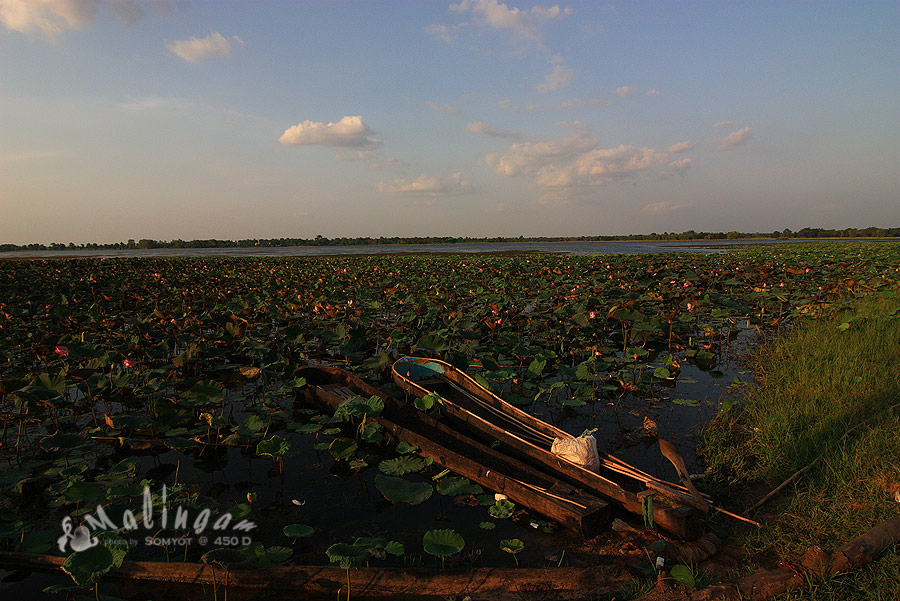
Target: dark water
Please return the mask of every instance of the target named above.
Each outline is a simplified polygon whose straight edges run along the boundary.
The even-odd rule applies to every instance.
[[[595,254],[628,254],[690,252],[719,253],[736,246],[782,243],[787,241],[754,240],[746,241],[715,240],[711,241],[633,241],[482,243],[336,246],[261,247],[157,249],[47,251],[13,251],[0,253],[0,258],[72,258],[81,257],[96,258],[161,257],[286,257],[309,256],[420,253],[465,253],[469,254],[515,252],[561,253],[580,255]],[[815,242],[815,240],[790,240],[789,243]]]

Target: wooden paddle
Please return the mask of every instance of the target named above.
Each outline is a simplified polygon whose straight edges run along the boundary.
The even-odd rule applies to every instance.
[[[688,490],[692,496],[698,501],[698,505],[703,508],[704,512],[709,513],[710,505],[695,486],[690,478],[686,465],[683,458],[674,445],[662,439],[659,439],[660,451],[672,464],[675,468],[680,480]]]

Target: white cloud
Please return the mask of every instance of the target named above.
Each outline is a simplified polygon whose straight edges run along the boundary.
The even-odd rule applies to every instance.
[[[27,33],[40,33],[49,38],[54,40],[65,31],[73,29],[81,29],[92,21],[100,4],[99,0],[3,0],[0,4],[0,21],[7,29]]]
[[[65,31],[83,28],[92,22],[101,6],[108,8],[127,26],[133,26],[145,16],[144,8],[148,7],[161,14],[167,14],[171,9],[171,4],[166,0],[158,0],[148,3],[143,3],[136,0],[62,0],[0,0],[0,22],[6,29],[27,33],[39,33],[54,41]]]
[[[566,165],[549,165],[541,168],[536,175],[535,182],[542,187],[594,186],[608,183],[614,178],[629,175],[648,168],[653,164],[654,150],[649,148],[639,148],[627,145],[621,145],[615,148],[593,150],[578,157],[572,162]]]
[[[189,63],[197,64],[213,58],[230,58],[233,44],[244,46],[243,41],[236,36],[227,39],[218,32],[214,32],[203,38],[192,37],[186,40],[180,40],[166,41],[166,46],[168,50]]]
[[[579,123],[569,124],[574,131],[566,137],[547,140],[530,140],[514,144],[506,152],[490,153],[484,156],[485,163],[498,174],[506,177],[525,176],[544,191],[543,201],[560,201],[576,197],[590,187],[601,186],[616,181],[633,181],[636,176],[650,170],[654,165],[665,164],[665,174],[685,173],[692,159],[683,159],[669,162],[668,153],[659,153],[654,149],[623,144],[612,148],[597,148],[597,139],[586,132]]]
[[[672,144],[667,150],[667,152],[673,154],[684,152],[691,150],[696,146],[696,142],[685,141]]]
[[[373,132],[368,126],[363,123],[361,116],[345,116],[340,121],[333,123],[314,122],[307,120],[286,129],[278,141],[284,145],[318,145],[336,148],[369,148],[377,146],[378,142],[370,137]]]
[[[727,126],[733,126],[737,125],[737,122],[733,121],[721,121],[716,123],[713,127],[717,128]]]
[[[571,8],[562,9],[557,5],[546,7],[536,5],[531,8],[530,13],[532,18],[538,21],[544,21],[556,19],[565,16],[571,15],[573,12]]]
[[[645,95],[650,96],[659,96],[660,94],[658,90],[655,89],[651,89],[646,92],[645,91]]]
[[[660,177],[667,178],[676,175],[684,176],[693,162],[693,158],[683,158],[668,162],[666,165],[666,169],[661,172]]]
[[[502,153],[491,153],[485,156],[485,162],[498,174],[507,176],[524,175],[536,175],[538,169],[563,161],[572,160],[575,156],[588,151],[596,146],[597,140],[585,132],[577,131],[572,135],[563,139],[540,141],[528,141],[515,144],[510,147],[509,151]]]
[[[635,89],[630,86],[623,86],[616,89],[616,93],[623,98],[629,98],[635,93]]]
[[[485,135],[493,137],[504,138],[517,139],[520,137],[520,133],[514,130],[496,129],[492,127],[489,123],[483,122],[470,122],[465,127],[465,131],[472,133]]]
[[[554,91],[560,88],[568,86],[571,82],[574,72],[573,70],[563,65],[555,65],[550,73],[548,74],[543,83],[537,86],[537,91],[543,93]]]
[[[426,101],[426,105],[437,112],[444,114],[452,115],[456,115],[460,113],[460,108],[447,104],[443,104],[430,101]]]
[[[378,188],[380,192],[389,193],[434,196],[448,196],[464,194],[472,190],[471,183],[462,179],[461,173],[455,173],[450,176],[445,176],[437,174],[422,174],[414,179],[403,177],[388,183],[379,181]]]
[[[509,6],[496,0],[462,0],[457,4],[450,4],[450,10],[461,14],[470,13],[474,17],[472,22],[468,22],[455,26],[434,25],[426,29],[429,33],[445,41],[450,41],[459,28],[470,25],[480,25],[499,30],[506,30],[512,32],[518,37],[532,40],[541,43],[541,35],[537,26],[544,22],[561,18],[573,14],[570,8],[562,9],[558,5],[548,6],[534,6],[529,10],[521,9]]]
[[[721,140],[720,150],[730,150],[743,145],[747,143],[751,136],[751,127],[745,127],[731,133]]]

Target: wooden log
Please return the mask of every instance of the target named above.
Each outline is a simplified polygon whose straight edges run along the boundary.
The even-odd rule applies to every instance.
[[[528,465],[500,453],[486,445],[463,436],[426,415],[375,389],[350,373],[334,368],[308,367],[297,370],[297,374],[307,379],[308,387],[303,393],[306,400],[334,410],[348,398],[348,393],[380,397],[385,404],[385,412],[375,419],[395,438],[419,447],[418,454],[432,457],[436,463],[487,488],[504,494],[510,499],[587,537],[595,535],[610,518],[610,507],[607,502],[550,477]]]
[[[120,568],[103,576],[101,583],[117,583],[124,591],[150,588],[167,591],[166,598],[213,598],[213,588],[217,589],[218,597],[235,601],[257,599],[332,599],[346,595],[349,574],[352,599],[404,599],[443,600],[468,596],[475,600],[517,601],[523,599],[582,599],[588,595],[610,596],[617,593],[624,583],[616,580],[608,567],[583,567],[516,569],[482,568],[467,570],[376,568],[343,569],[329,566],[277,566],[228,571],[199,563],[125,561]],[[50,572],[59,570],[66,558],[19,553],[0,552],[0,568]]]

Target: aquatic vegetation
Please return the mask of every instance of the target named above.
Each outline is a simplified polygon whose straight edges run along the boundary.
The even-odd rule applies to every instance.
[[[291,524],[283,528],[283,534],[287,537],[295,539],[310,537],[316,532],[312,527],[304,524]]]
[[[519,564],[517,555],[525,548],[524,542],[517,538],[515,539],[505,539],[500,541],[499,545],[502,550],[513,555],[517,567]]]
[[[385,375],[391,363],[403,354],[435,356],[463,369],[513,403],[575,433],[607,422],[609,443],[625,447],[646,441],[645,417],[665,434],[666,422],[698,424],[720,408],[717,401],[693,398],[684,390],[702,374],[718,378],[741,342],[787,327],[799,319],[837,315],[854,298],[895,286],[900,278],[900,245],[891,243],[760,246],[720,254],[451,256],[373,256],[293,258],[164,258],[101,260],[0,261],[0,418],[3,422],[0,481],[0,536],[8,548],[20,544],[47,551],[62,517],[92,511],[97,504],[139,512],[142,484],[168,484],[168,503],[256,516],[263,507],[284,509],[284,499],[299,499],[326,516],[294,515],[268,525],[274,546],[310,530],[282,528],[299,520],[318,533],[330,532],[348,505],[329,506],[329,497],[377,505],[400,523],[395,503],[404,509],[454,515],[453,527],[497,540],[521,539],[530,547],[543,530],[517,527],[506,504],[486,501],[498,522],[485,522],[481,488],[452,474],[433,479],[437,471],[407,443],[391,444],[375,420],[383,407],[377,398],[350,398],[334,416],[301,404],[305,383],[293,370],[310,362],[336,365],[355,372],[392,394],[399,394]],[[336,535],[309,537],[318,556],[304,555],[302,561],[323,561]],[[131,556],[166,558],[176,546],[129,550]],[[270,546],[244,552],[276,561],[285,554]],[[859,322],[844,317],[835,326],[851,337]],[[435,411],[441,398],[418,400],[420,410]],[[419,533],[390,533],[409,547]],[[260,494],[257,502],[244,502],[247,493]]]
[[[442,529],[438,530],[431,530],[425,533],[422,542],[425,551],[431,555],[440,557],[443,565],[445,557],[456,555],[464,548],[465,544],[464,538],[452,529]]]

